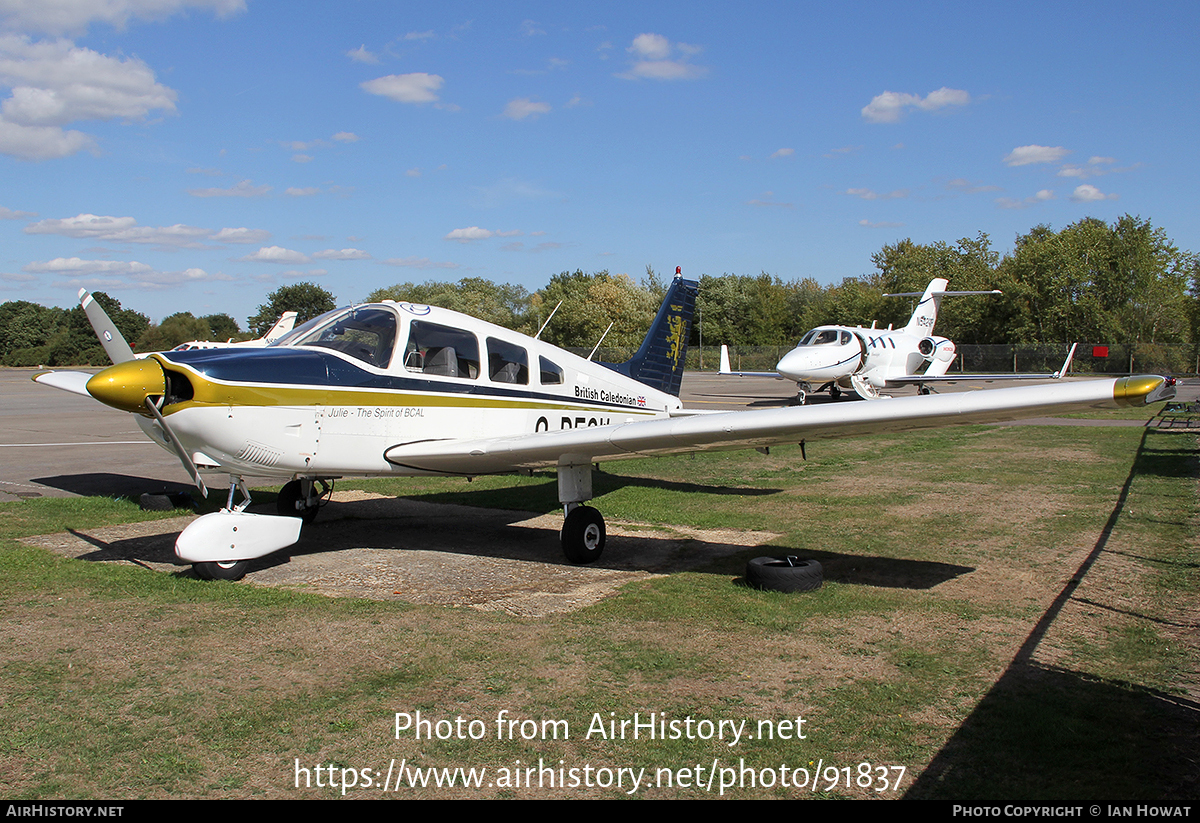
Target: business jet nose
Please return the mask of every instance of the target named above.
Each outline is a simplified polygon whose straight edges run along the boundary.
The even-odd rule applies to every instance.
[[[798,381],[808,380],[816,372],[832,364],[821,362],[819,357],[814,355],[813,351],[797,348],[785,354],[777,364],[776,371],[783,376]],[[836,360],[832,356],[829,360]]]
[[[100,402],[123,411],[146,413],[144,401],[147,396],[156,396],[165,394],[165,377],[161,366],[152,357],[126,361],[103,370],[89,379],[86,384],[87,391]]]

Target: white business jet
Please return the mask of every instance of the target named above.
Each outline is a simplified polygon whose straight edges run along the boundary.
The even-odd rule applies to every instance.
[[[798,385],[797,400],[802,405],[810,392],[828,389],[835,400],[843,390],[851,390],[864,399],[879,399],[883,389],[916,384],[921,394],[929,394],[929,385],[973,380],[1056,379],[1067,372],[1075,349],[1073,345],[1062,368],[1056,373],[996,375],[947,374],[956,354],[955,344],[946,338],[932,334],[942,297],[1001,294],[1000,290],[984,291],[946,291],[947,279],[933,279],[924,292],[885,294],[885,297],[921,297],[907,325],[901,330],[838,326],[821,326],[808,331],[795,347],[778,362],[775,372],[731,371],[727,346],[722,345],[719,373],[734,376],[768,376],[795,381]]]
[[[207,494],[203,474],[228,475],[229,491],[225,509],[196,518],[177,538],[175,555],[204,579],[239,579],[250,561],[294,545],[333,481],[345,476],[484,475],[555,468],[565,517],[561,533],[562,550],[572,563],[597,560],[605,545],[604,518],[591,506],[593,465],[602,461],[705,450],[760,449],[820,438],[1039,416],[1056,410],[1141,405],[1175,396],[1162,377],[1142,376],[894,400],[889,403],[705,413],[685,411],[678,395],[698,284],[676,276],[639,351],[623,365],[591,362],[534,338],[453,311],[399,301],[338,309],[311,320],[267,348],[159,352],[141,360],[130,357],[98,373],[44,372],[35,381],[83,395],[132,414],[148,437],[176,454],[202,494]],[[278,516],[249,513],[245,476],[274,477],[286,483],[278,496]]]

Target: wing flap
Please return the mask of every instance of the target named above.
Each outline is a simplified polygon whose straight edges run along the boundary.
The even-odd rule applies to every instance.
[[[1137,376],[1115,380],[1093,380],[1046,385],[895,399],[878,402],[828,404],[657,419],[607,426],[528,434],[507,438],[431,441],[393,446],[384,453],[387,460],[393,464],[426,471],[466,474],[481,474],[705,450],[727,450],[796,443],[802,440],[859,435],[882,431],[904,431],[950,425],[999,422],[1063,411],[1145,404],[1174,397],[1174,390],[1161,376]]]

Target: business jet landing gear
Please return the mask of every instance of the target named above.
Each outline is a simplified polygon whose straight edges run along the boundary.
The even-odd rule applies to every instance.
[[[605,546],[606,532],[602,515],[594,508],[580,504],[592,498],[591,462],[580,464],[558,466],[559,498],[564,507],[565,517],[560,536],[563,551],[569,562],[576,564],[594,563],[600,556]]]
[[[796,398],[796,404],[802,406],[807,404],[807,396],[812,390],[810,383],[806,382],[799,382]]]
[[[569,561],[576,564],[587,564],[599,559],[605,545],[606,533],[602,515],[593,507],[576,505],[567,512],[561,532],[561,542],[564,553]]]

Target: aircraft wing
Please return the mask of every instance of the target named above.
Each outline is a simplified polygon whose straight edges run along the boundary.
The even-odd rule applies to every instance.
[[[966,381],[974,381],[987,382],[1036,379],[1044,380],[1051,379],[1058,380],[1069,372],[1072,360],[1078,344],[1072,345],[1060,370],[1054,373],[1040,374],[1013,373],[1009,374],[1000,374],[916,375],[911,375],[887,378],[886,383],[887,387],[895,387],[907,385],[922,385],[930,383],[952,383]]]
[[[891,399],[878,402],[831,404],[733,412],[641,421],[602,427],[581,428],[488,439],[426,441],[394,445],[384,453],[389,462],[414,469],[470,475],[696,451],[753,448],[796,443],[805,440],[937,427],[947,425],[1001,422],[1062,411],[1142,405],[1174,397],[1175,390],[1163,377],[1142,375],[1117,379],[1080,381],[1037,386]]]
[[[895,387],[911,385],[923,385],[937,383],[954,383],[968,381],[988,382],[1022,380],[1046,380],[1057,379],[1061,376],[1057,373],[1031,374],[1014,373],[1010,374],[960,374],[927,376],[919,374],[886,378],[886,387]]]

